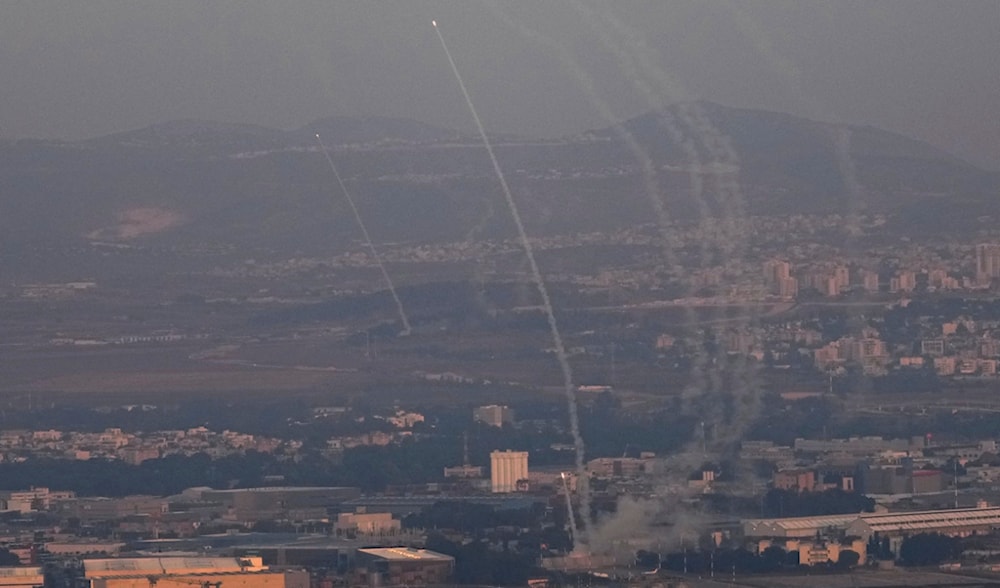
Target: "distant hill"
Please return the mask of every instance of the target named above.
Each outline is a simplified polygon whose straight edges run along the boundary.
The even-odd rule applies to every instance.
[[[321,132],[377,241],[427,242],[513,234],[486,152],[476,137],[406,119],[329,117],[290,132],[251,125],[182,120],[78,142],[24,140],[0,145],[0,244],[101,241],[181,246],[250,247],[281,252],[331,251],[359,238],[358,230],[315,144],[314,133]],[[689,218],[702,214],[759,214],[881,212],[891,215],[894,230],[922,232],[959,227],[970,215],[993,213],[1000,183],[1000,174],[985,172],[923,142],[873,128],[829,124],[772,112],[731,108],[708,102],[685,103],[575,136],[538,142],[497,136],[496,151],[532,234],[606,230],[651,221],[652,197],[660,200],[672,218]],[[659,192],[651,195],[636,149],[648,155]]]
[[[230,150],[247,150],[283,147],[287,145],[287,132],[255,125],[224,123],[191,119],[181,119],[153,125],[140,129],[117,133],[80,142],[84,146],[95,149],[130,150],[174,150],[191,154],[207,154]]]
[[[455,131],[407,119],[384,117],[326,117],[297,129],[288,131],[247,124],[224,123],[191,119],[174,120],[131,131],[113,134],[83,141],[78,144],[95,149],[152,149],[167,150],[178,156],[216,156],[236,153],[311,147],[316,145],[315,134],[319,132],[328,146],[389,144],[396,143],[417,144],[460,139],[460,134]]]
[[[457,140],[463,137],[456,131],[430,125],[408,119],[384,117],[326,117],[313,122],[292,133],[296,138],[314,142],[314,135],[320,132],[325,144],[333,145],[367,144],[401,142],[408,143],[430,143],[442,141]]]

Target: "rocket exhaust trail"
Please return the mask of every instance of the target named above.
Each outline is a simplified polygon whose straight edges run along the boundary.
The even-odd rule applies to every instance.
[[[570,527],[570,537],[574,544],[574,548],[580,547],[576,543],[578,540],[578,531],[574,515],[571,498],[567,482],[566,473],[564,472],[560,472],[567,509],[568,522]]]
[[[404,329],[401,335],[410,335],[411,327],[403,306],[392,281],[377,251],[355,203],[318,132],[315,136],[334,176],[352,211],[356,221],[362,232],[370,253],[374,259],[391,294],[395,303]]]
[[[584,460],[584,445],[579,429],[576,398],[571,367],[557,323],[549,294],[536,261],[533,251],[516,204],[490,142],[455,62],[435,20],[431,22],[447,57],[449,63],[487,151],[519,235],[520,240],[528,260],[532,276],[541,298],[564,381],[564,389],[567,401],[571,433],[574,441],[576,468],[580,479],[585,479]]]

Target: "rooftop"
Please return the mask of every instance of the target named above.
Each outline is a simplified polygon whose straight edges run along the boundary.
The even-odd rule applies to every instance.
[[[744,530],[748,536],[797,536],[831,527],[859,529],[855,525],[861,524],[873,531],[883,531],[888,532],[902,530],[927,531],[966,526],[988,526],[1000,528],[1000,508],[991,507],[987,508],[968,508],[888,513],[864,513],[822,516],[767,519],[750,519],[744,521]]]
[[[99,577],[105,575],[121,575],[128,572],[133,572],[145,574],[173,574],[209,571],[216,572],[236,572],[261,569],[260,558],[186,557],[143,557],[137,558],[89,559],[83,560],[86,577]]]
[[[356,490],[356,487],[324,487],[302,486],[274,486],[272,487],[260,487],[240,489],[205,489],[204,492],[208,492],[214,494],[233,494],[256,493],[294,493],[298,492],[311,493],[319,493],[329,491],[347,491]]]
[[[6,578],[21,577],[29,577],[42,576],[43,574],[42,568],[38,567],[22,567],[0,567],[0,577]]]
[[[387,560],[392,561],[410,561],[414,560],[429,561],[442,561],[450,562],[455,561],[453,557],[427,550],[421,549],[402,547],[390,547],[388,548],[373,548],[357,549],[358,553],[362,553]]]

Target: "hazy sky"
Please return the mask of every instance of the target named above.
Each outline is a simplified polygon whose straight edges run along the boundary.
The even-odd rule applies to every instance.
[[[488,130],[545,136],[573,133],[645,112],[657,102],[701,97],[732,106],[779,110],[831,121],[869,124],[924,139],[978,164],[1000,167],[1000,0],[651,0],[647,1],[539,0],[3,0],[0,4],[0,136],[81,138],[136,128],[176,118],[200,118],[292,128],[326,115],[383,115],[407,117],[468,130],[473,125],[429,20],[436,17]]]

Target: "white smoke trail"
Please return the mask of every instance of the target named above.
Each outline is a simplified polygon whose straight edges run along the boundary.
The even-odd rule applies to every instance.
[[[862,232],[860,216],[860,212],[864,205],[862,199],[862,188],[857,179],[855,164],[850,154],[852,131],[846,127],[836,128],[834,140],[834,150],[845,191],[846,224],[845,230],[849,239],[854,240],[861,236]]]
[[[587,20],[591,28],[605,46],[615,54],[625,75],[636,87],[651,107],[658,115],[655,122],[667,132],[673,144],[681,148],[688,175],[690,195],[702,217],[707,219],[711,213],[703,195],[704,184],[702,175],[713,166],[704,166],[696,147],[674,121],[674,115],[664,109],[665,103],[657,92],[645,83],[632,58],[617,46],[600,22],[586,6],[575,4],[577,8]],[[640,166],[647,198],[655,214],[662,242],[665,261],[672,270],[680,267],[674,251],[676,239],[670,229],[672,219],[667,206],[662,199],[663,195],[657,173],[657,166],[649,155],[624,125],[614,124],[611,128],[625,144]],[[524,34],[554,49],[559,60],[569,66],[570,70],[581,84],[587,97],[605,118],[614,123],[618,122],[612,110],[600,96],[591,77],[576,62],[572,55],[563,46],[523,25],[510,23]],[[689,397],[706,388],[705,378],[707,361],[703,354],[695,354],[695,368],[690,371],[692,378],[682,393]],[[686,322],[693,326],[697,321],[696,312],[685,306]],[[709,250],[706,243],[702,245],[702,260],[707,259]],[[666,95],[676,97],[682,92],[672,87]]]
[[[674,236],[668,230],[671,219],[666,207],[661,199],[661,192],[655,163],[628,128],[620,123],[609,104],[600,94],[592,77],[563,45],[534,29],[512,19],[504,12],[488,1],[486,5],[499,19],[525,37],[550,49],[559,60],[577,80],[588,100],[610,124],[614,133],[626,146],[639,165],[646,195],[658,220],[657,225],[663,244],[663,254],[668,266],[675,268],[680,266],[673,247]],[[665,125],[673,141],[681,146],[688,159],[689,179],[692,196],[699,204],[703,204],[701,175],[699,170],[701,163],[693,146],[668,118]],[[588,529],[593,526],[588,487],[580,488],[582,516]],[[578,537],[574,529],[574,541],[584,544],[589,543],[589,537]]]
[[[411,327],[403,306],[392,281],[375,247],[358,209],[320,135],[317,132],[315,136],[319,145],[342,192],[347,200],[372,256],[381,272],[395,303],[404,329],[401,335],[410,335]]]
[[[592,552],[608,553],[621,551],[625,540],[641,529],[649,529],[659,545],[676,543],[676,538],[686,533],[696,536],[691,523],[701,520],[677,499],[691,492],[686,484],[687,472],[701,466],[704,461],[703,455],[695,461],[687,459],[691,456],[684,454],[674,459],[673,478],[661,480],[667,483],[668,492],[673,499],[645,503],[650,515],[634,518],[629,514],[635,512],[630,503],[619,503],[615,514],[595,521],[587,519],[587,544],[581,547]],[[659,186],[656,165],[626,126],[619,124],[611,109],[596,90],[596,84],[562,45],[523,24],[513,22],[501,11],[494,9],[494,13],[525,36],[550,48],[559,59],[578,80],[586,96],[604,117],[613,123],[612,128],[640,164],[647,196],[656,215],[664,247],[664,255],[672,267],[677,265],[670,225],[670,218]],[[671,112],[665,110],[652,90],[647,88],[643,93],[655,111],[661,113],[657,122],[668,134],[673,144],[680,146],[685,156],[692,196],[705,219],[711,214],[702,196],[702,175],[706,170],[695,145],[678,127]],[[696,366],[691,370],[692,380],[686,391],[687,395],[701,397],[708,388],[717,389],[722,385],[709,363],[704,352],[696,353]],[[669,520],[670,524],[651,528],[650,522],[655,513]],[[626,60],[622,68],[631,72],[630,79],[642,81],[637,71],[630,67],[630,61]],[[692,326],[697,322],[694,310],[685,308]],[[605,44],[613,48],[611,40],[605,37]],[[708,247],[703,254],[703,260],[707,259]],[[603,29],[597,28],[598,35],[604,34]],[[705,381],[707,375],[711,383]]]
[[[717,200],[722,214],[721,233],[715,242],[723,260],[735,260],[745,253],[750,234],[748,219],[747,202],[739,182],[740,158],[729,137],[721,133],[698,102],[680,105],[681,120],[688,125],[709,152],[712,163],[709,171],[716,188]],[[630,41],[625,48],[631,47],[638,66],[667,94],[680,93],[680,85],[660,67],[640,34],[627,26],[609,9],[603,16],[613,29]],[[759,405],[759,397],[754,388],[752,373],[747,372],[734,381],[742,388],[734,392],[755,407]],[[715,440],[715,446],[738,439],[749,422],[748,418],[723,428],[724,434]],[[715,376],[727,370],[727,354],[716,354],[721,364],[707,371],[715,390],[721,383]],[[758,319],[753,312],[747,322],[752,325]],[[752,418],[757,412],[746,411],[745,416]]]
[[[844,232],[845,236],[844,253],[847,258],[866,258],[860,247],[860,240],[863,235],[862,218],[866,207],[863,188],[857,177],[856,165],[851,153],[852,130],[845,126],[832,126],[840,121],[835,111],[819,97],[808,92],[801,82],[802,68],[791,58],[781,53],[775,46],[768,34],[751,11],[746,10],[741,2],[730,0],[727,4],[732,12],[739,30],[750,42],[763,61],[784,79],[790,89],[798,110],[811,117],[831,124],[833,152],[843,184],[844,194]],[[849,310],[848,324],[851,332],[858,337],[866,325],[862,314]]]
[[[649,85],[640,71],[641,63],[616,43],[605,26],[605,15],[598,15],[583,2],[571,2],[601,42],[616,58],[625,78],[629,80],[654,112],[658,114],[656,121],[669,135],[673,143],[681,147],[684,152],[688,169],[692,195],[702,219],[709,219],[710,208],[703,196],[704,183],[702,177],[705,167],[696,148],[674,122],[673,114],[665,110],[666,104],[672,100],[685,97],[685,93],[675,85],[660,94]],[[661,234],[665,236],[670,217],[663,202],[658,182],[647,182],[647,195],[656,212]],[[695,367],[689,372],[693,377],[682,393],[685,397],[705,388],[703,379],[705,359],[703,354],[695,354]],[[685,307],[687,322],[693,325],[698,321],[693,310]],[[709,250],[706,243],[702,243],[702,260],[707,260]],[[637,150],[648,160],[644,150],[638,145]],[[650,164],[650,169],[656,169]]]
[[[436,21],[431,21],[447,57],[450,66],[476,125],[495,171],[527,258],[531,272],[540,296],[553,341],[557,357],[563,376],[564,390],[567,401],[571,434],[573,438],[577,471],[582,479],[585,473],[584,459],[585,451],[583,440],[580,434],[575,390],[572,371],[558,326],[549,294],[536,261],[533,250],[522,221],[517,206],[481,121],[454,60]]]
[[[746,234],[736,221],[717,223],[710,218],[711,211],[703,197],[703,178],[707,175],[726,204],[719,206],[723,214],[736,215],[737,220],[745,217],[741,192],[732,169],[739,170],[739,159],[726,139],[713,129],[704,129],[711,123],[697,111],[690,113],[682,108],[675,108],[678,118],[674,120],[674,113],[664,110],[663,98],[646,83],[638,70],[646,64],[619,48],[596,18],[591,20],[591,26],[602,41],[618,57],[622,69],[654,110],[660,114],[656,121],[667,133],[673,144],[681,148],[685,156],[693,198],[704,220],[703,225],[719,234],[713,241],[721,252],[734,252]],[[675,240],[669,229],[671,221],[660,190],[656,164],[625,126],[616,124],[612,127],[640,164],[647,195],[655,212],[664,245],[664,254],[670,264],[676,267],[676,257],[671,243]],[[562,45],[523,24],[514,22],[497,9],[492,9],[502,20],[526,36],[549,47],[580,83],[586,96],[607,120],[617,122],[612,110],[597,92],[592,78],[578,65],[570,52]],[[612,529],[636,529],[649,522],[642,517],[631,524],[621,524],[634,509],[619,504],[623,514],[588,523],[588,544],[595,550],[607,550],[614,541]],[[691,371],[693,380],[686,392],[704,402],[706,391],[721,389],[723,384],[715,365],[710,365],[705,348],[701,346],[702,351],[695,354],[696,364]],[[701,453],[696,457],[688,453],[674,458],[676,479],[669,480],[674,487],[683,486],[688,472],[702,464],[704,457]],[[654,512],[672,512],[671,518],[678,520],[692,518],[688,513],[664,503],[655,505]],[[711,164],[703,165],[697,146],[680,127],[678,123],[689,129],[712,159]],[[697,321],[693,310],[686,308],[693,326]],[[702,253],[703,263],[707,261],[709,249],[706,243]],[[664,94],[677,96],[678,90],[674,87]]]
[[[713,236],[711,246],[725,259],[734,259],[734,253],[744,250],[743,244],[748,232],[738,220],[745,218],[745,204],[738,182],[739,158],[729,142],[703,114],[698,104],[679,104],[674,110],[678,118],[691,132],[710,157],[710,162],[705,166],[696,158],[698,173],[707,173],[715,190],[717,206],[724,218],[719,222],[710,218],[707,204],[699,202],[699,209],[702,213],[702,231]],[[598,13],[583,2],[572,2],[574,6],[608,50],[615,55],[624,74],[655,111],[663,110],[664,96],[670,99],[685,98],[686,94],[681,85],[659,67],[653,58],[643,38],[630,29],[609,10]],[[708,391],[717,390],[721,383],[719,373],[727,366],[718,364],[719,360],[726,361],[725,355],[710,358],[703,348],[694,354],[690,381],[682,393],[682,397],[688,400],[701,397]],[[675,142],[683,133],[673,125],[665,125],[672,119],[662,116],[657,119]],[[609,34],[609,30],[626,39],[628,44],[620,44]],[[702,253],[703,263],[707,260],[710,249],[703,244]],[[655,90],[646,81],[647,76],[659,87]]]
[[[755,375],[758,366],[742,357],[732,360],[719,346],[723,344],[718,333],[707,327],[703,334],[693,331],[689,334],[696,339],[688,382],[681,394],[689,412],[710,419],[712,435],[701,442],[692,443],[683,451],[670,457],[667,472],[660,480],[674,494],[686,495],[691,492],[686,486],[686,473],[703,466],[707,454],[712,459],[730,454],[760,412],[762,403],[761,390]],[[657,118],[675,144],[687,145],[686,153],[689,161],[698,161],[695,169],[707,179],[720,219],[713,217],[706,200],[698,198],[698,209],[702,217],[700,231],[709,237],[701,246],[702,263],[707,264],[712,254],[718,254],[725,266],[747,254],[750,232],[747,204],[738,180],[742,162],[728,137],[718,130],[700,103],[680,103],[663,114],[675,114],[684,131],[663,122],[672,120],[662,116]],[[574,2],[575,6],[602,42],[618,59],[622,71],[655,111],[663,108],[664,98],[676,100],[686,98],[683,88],[659,67],[641,36],[633,32],[612,13],[610,7],[599,15],[581,2]],[[662,503],[661,513],[674,523],[667,529],[676,529],[680,520],[698,520],[680,500]],[[683,137],[692,134],[710,161],[706,166],[690,155],[691,143],[678,141],[678,134]],[[601,526],[618,524],[616,515],[595,529],[594,545],[606,543]],[[744,324],[751,327],[759,320],[757,309],[753,307]],[[618,45],[608,31],[626,39],[625,47]],[[743,470],[733,473],[743,480],[749,474]],[[645,75],[654,81],[656,91],[645,81]],[[710,352],[706,346],[715,343],[715,352]],[[732,403],[728,412],[724,407],[724,402]],[[724,381],[722,375],[727,373],[729,381]]]
[[[565,472],[561,472],[561,477],[566,504],[568,521],[570,528],[571,539],[574,543],[574,548],[577,548],[576,543],[578,540],[578,531],[573,510],[571,497],[568,486]]]
[[[821,98],[809,93],[801,83],[802,69],[793,59],[780,52],[775,46],[765,29],[760,24],[757,18],[739,2],[730,0],[727,4],[732,12],[739,31],[749,40],[754,49],[771,69],[785,79],[786,83],[791,90],[797,109],[810,117],[829,123],[836,123],[839,117],[835,113]],[[848,245],[862,234],[860,217],[864,207],[862,187],[858,181],[854,162],[850,148],[852,136],[851,129],[844,127],[834,127],[832,131],[834,152],[840,174],[844,185],[846,216],[845,232],[849,241]]]

